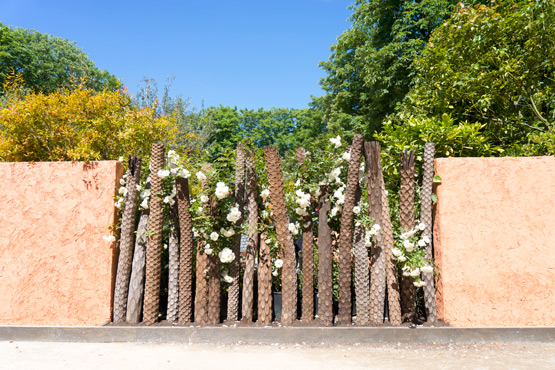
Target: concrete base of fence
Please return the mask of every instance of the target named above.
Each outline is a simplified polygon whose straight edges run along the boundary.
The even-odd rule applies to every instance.
[[[123,170],[122,165],[115,161],[95,162],[48,162],[26,163],[0,163],[0,220],[0,325],[99,325],[111,319],[111,306],[114,274],[117,258],[115,243],[104,242],[103,236],[109,235],[115,220],[115,210],[113,197]]]
[[[555,157],[535,157],[531,158],[458,158],[436,159],[435,164],[437,174],[443,179],[437,187],[438,202],[435,210],[434,233],[435,260],[438,271],[437,288],[438,317],[454,326],[551,326],[555,324]]]
[[[537,327],[457,328],[444,327],[438,328],[429,327],[413,329],[405,328],[305,328],[275,328],[183,327],[72,327],[0,326],[0,341],[84,342],[101,342],[190,343],[299,343],[325,344],[334,343],[342,344],[394,342],[409,343],[478,343],[501,342],[555,342],[555,327]]]

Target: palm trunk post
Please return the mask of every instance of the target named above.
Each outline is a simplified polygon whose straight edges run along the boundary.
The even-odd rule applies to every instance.
[[[163,218],[162,201],[159,197],[162,190],[162,183],[161,179],[158,175],[158,171],[162,169],[164,165],[164,145],[160,143],[156,143],[152,145],[151,162],[151,195],[150,200],[149,233],[147,244],[146,267],[145,295],[144,299],[143,320],[146,325],[152,325],[158,320],[160,291],[161,269],[162,236]]]
[[[425,229],[423,233],[423,237],[427,236],[431,240],[426,246],[426,252],[425,256],[428,260],[433,258],[432,241],[432,192],[434,169],[435,143],[426,143],[424,151],[424,170],[422,183],[421,216],[421,220],[425,225]],[[432,322],[437,322],[437,312],[435,288],[434,282],[433,273],[423,273],[423,281],[425,282],[424,291],[425,306],[427,315],[427,321]]]
[[[331,203],[329,199],[329,190],[327,186],[322,186],[320,190],[319,204],[318,241],[317,239],[318,251],[318,317],[321,324],[325,326],[333,326],[333,301],[332,278],[332,256],[331,233],[331,229],[328,223],[328,213],[331,207]]]
[[[314,317],[314,273],[313,234],[312,215],[310,214],[304,217],[302,223],[302,281],[303,285],[302,292],[302,311],[301,320],[304,322],[311,322]],[[297,160],[299,164],[302,164],[306,155],[304,148],[298,148],[296,151]]]
[[[176,178],[177,202],[180,233],[180,245],[181,249],[180,253],[179,290],[179,306],[178,323],[183,324],[190,323],[192,319],[193,307],[193,281],[192,277],[193,271],[193,254],[194,250],[193,245],[192,218],[189,210],[190,204],[188,178]]]
[[[178,225],[176,211],[176,207],[171,207],[170,212],[170,218],[171,222],[169,234],[168,248],[169,254],[169,263],[168,267],[169,271],[168,276],[168,303],[166,320],[169,322],[176,322],[178,318],[179,304],[179,248]]]
[[[141,158],[133,158],[129,157],[127,183],[127,194],[125,198],[121,231],[120,248],[114,296],[114,322],[119,323],[125,321],[129,288],[129,284],[133,257],[134,235],[138,193],[136,186],[139,182],[140,176]]]
[[[355,133],[350,151],[350,158],[344,204],[341,218],[339,244],[339,302],[338,325],[351,325],[351,287],[352,255],[353,225],[354,216],[353,209],[355,205],[355,197],[358,186],[361,155],[363,143],[363,136]]]
[[[415,151],[408,152],[405,150],[401,155],[401,168],[400,175],[401,179],[400,198],[400,225],[404,232],[414,229],[414,207],[415,185]],[[413,321],[416,317],[416,306],[415,289],[412,277],[406,276],[401,276],[401,305],[404,321]]]
[[[230,264],[229,275],[233,280],[229,285],[228,292],[227,317],[226,322],[230,325],[238,320],[239,313],[240,267],[240,252],[241,234],[237,233],[234,237],[233,247],[232,251],[236,257]],[[244,143],[239,143],[237,147],[235,175],[235,200],[241,212],[242,216],[235,224],[240,226],[243,222],[245,191],[245,147]]]
[[[253,318],[254,281],[254,271],[256,254],[258,247],[258,218],[257,191],[257,182],[254,159],[254,152],[250,150],[246,152],[246,170],[247,174],[246,189],[246,198],[248,210],[248,239],[246,252],[245,269],[243,279],[242,321],[248,323],[252,322]]]
[[[353,245],[353,249],[355,260],[355,285],[356,307],[356,326],[365,326],[370,324],[370,297],[368,251],[366,245],[366,230],[364,225],[360,223],[356,223],[354,228]],[[363,200],[361,198],[361,192],[359,188],[357,191],[357,203],[360,208],[363,204]]]
[[[278,242],[282,245],[284,253],[284,263],[282,273],[282,314],[281,323],[285,325],[291,325],[296,320],[297,302],[297,288],[296,265],[295,249],[291,233],[288,228],[289,220],[285,200],[281,163],[278,150],[276,146],[266,146],[264,149],[270,194],[270,198],[273,208],[277,236]]]
[[[261,325],[265,325],[266,326],[271,324],[272,316],[272,275],[271,258],[269,245],[265,242],[266,236],[261,234],[260,241],[258,268],[258,318],[257,322]]]
[[[383,323],[384,317],[384,313],[386,286],[386,278],[385,269],[386,263],[383,242],[383,231],[380,229],[374,237],[374,244],[371,250],[370,281],[370,322],[373,324],[379,324]],[[369,206],[369,217],[373,219],[375,224],[382,226],[382,206],[381,185],[380,181],[381,171],[380,148],[378,142],[365,142],[365,157],[367,180],[367,190]]]

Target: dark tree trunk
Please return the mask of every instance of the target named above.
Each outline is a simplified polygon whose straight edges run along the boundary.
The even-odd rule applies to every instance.
[[[168,303],[166,320],[169,322],[176,322],[178,318],[179,300],[179,246],[178,227],[176,211],[176,207],[172,207],[170,214],[171,221],[168,245],[169,258],[168,273]]]
[[[317,242],[318,248],[318,259],[319,263],[318,274],[318,317],[323,326],[333,326],[333,301],[332,278],[332,258],[331,235],[331,229],[328,223],[328,213],[331,207],[331,203],[329,199],[329,190],[327,186],[322,186],[319,198],[319,209],[318,238]]]
[[[254,281],[254,273],[256,253],[258,248],[258,218],[257,191],[257,181],[255,169],[254,155],[253,151],[248,150],[246,153],[246,170],[247,174],[246,187],[246,199],[248,206],[248,239],[246,252],[245,269],[243,279],[242,321],[248,323],[252,322],[253,318]]]
[[[385,302],[386,282],[385,266],[386,264],[383,243],[382,230],[380,230],[374,238],[374,244],[371,250],[370,283],[370,320],[372,324],[379,324],[383,323]],[[380,180],[381,172],[380,150],[378,142],[365,142],[365,156],[367,180],[367,190],[369,206],[369,216],[373,219],[375,224],[382,226],[382,207],[381,184]]]
[[[358,187],[360,163],[363,141],[363,136],[355,133],[350,151],[350,160],[345,195],[345,200],[343,208],[340,227],[339,248],[339,302],[338,325],[351,325],[351,283],[352,261],[353,221],[354,217],[353,208],[355,205],[355,198]]]
[[[296,320],[297,302],[296,256],[292,236],[288,228],[289,220],[286,207],[280,158],[278,150],[276,146],[268,146],[264,148],[269,185],[270,198],[273,208],[275,222],[278,242],[282,245],[284,253],[284,263],[282,273],[282,295],[283,303],[281,323],[285,325],[290,325]]]
[[[353,240],[353,249],[355,260],[355,286],[356,308],[356,326],[365,326],[370,324],[370,297],[369,274],[368,251],[366,245],[366,231],[365,226],[359,223],[360,224],[355,224]],[[358,188],[357,195],[357,203],[360,207],[364,204],[361,198],[361,192]]]
[[[239,305],[240,273],[240,252],[241,234],[237,233],[234,237],[234,241],[232,250],[236,258],[230,263],[229,276],[234,280],[229,284],[228,293],[227,318],[226,321],[231,324],[238,320]],[[244,211],[245,197],[245,143],[239,143],[237,147],[235,175],[235,200],[238,205],[242,215],[241,219],[237,221],[236,225],[241,225],[244,219],[243,215]]]
[[[432,242],[432,191],[434,171],[435,143],[426,143],[424,151],[424,169],[422,185],[421,202],[421,220],[425,225],[425,229],[422,235],[427,237],[431,240],[426,246],[426,253],[425,257],[429,259],[433,259]],[[423,280],[426,284],[424,288],[425,305],[428,322],[437,322],[437,313],[435,287],[434,282],[433,273],[423,273]]]
[[[150,204],[149,235],[147,244],[145,293],[143,315],[143,320],[146,325],[152,325],[158,320],[160,292],[161,268],[162,236],[163,218],[162,202],[158,195],[162,190],[162,183],[161,179],[158,175],[158,171],[162,169],[164,165],[164,155],[165,149],[163,144],[159,143],[155,143],[152,147],[151,160],[151,191]]]
[[[148,225],[149,211],[144,209],[141,213],[137,230],[130,281],[126,317],[126,321],[130,323],[137,324],[140,322],[144,292],[146,257],[147,231]],[[151,186],[147,181],[147,189]]]
[[[415,152],[411,151],[407,153],[406,150],[401,155],[401,168],[400,175],[401,179],[400,198],[400,225],[404,232],[414,229],[414,207],[415,185]],[[413,321],[416,317],[416,302],[415,289],[412,277],[408,276],[401,276],[401,305],[404,321]]]
[[[130,278],[133,256],[134,236],[138,193],[136,186],[139,182],[140,178],[141,158],[133,158],[129,157],[126,189],[127,187],[127,194],[124,201],[124,210],[122,220],[120,242],[120,251],[117,270],[114,297],[114,322],[119,323],[125,321]]]
[[[260,242],[258,268],[258,323],[266,326],[271,324],[272,318],[272,273],[270,249],[269,245],[265,243],[266,237],[265,235],[261,235]]]
[[[179,304],[178,323],[183,324],[190,323],[192,319],[193,307],[193,281],[192,277],[193,273],[193,245],[192,218],[189,211],[190,205],[188,179],[184,178],[176,178],[176,192],[180,232],[180,245],[181,249],[180,254],[179,289]]]
[[[313,243],[313,236],[312,213],[307,216],[304,216],[302,223],[302,281],[303,285],[302,290],[302,311],[301,320],[304,322],[311,322],[314,318],[314,266]],[[304,148],[298,148],[296,151],[297,160],[301,165],[304,160],[306,154]]]

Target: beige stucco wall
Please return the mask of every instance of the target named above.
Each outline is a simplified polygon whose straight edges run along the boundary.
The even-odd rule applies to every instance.
[[[117,182],[122,174],[122,165],[114,161],[91,162],[0,163],[0,324],[73,325],[98,325],[110,320],[114,270],[115,246],[103,241],[103,236],[109,234],[109,228],[114,222],[115,211],[113,197]]]
[[[436,264],[439,273],[437,291],[439,317],[455,326],[555,326],[555,157],[536,157],[532,158],[461,158],[435,159],[436,172],[443,180],[437,187],[438,202],[435,208],[434,241]]]

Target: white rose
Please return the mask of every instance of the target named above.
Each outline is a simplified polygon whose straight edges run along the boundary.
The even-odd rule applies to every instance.
[[[337,207],[334,207],[331,211],[331,216],[334,217],[336,216],[339,210]]]
[[[228,230],[223,229],[225,228],[221,228],[220,232],[226,237],[230,237],[234,235],[235,233],[235,232],[232,227]]]
[[[354,208],[353,206],[353,213],[358,214],[360,214],[361,210],[359,206],[355,206]]]
[[[175,167],[176,168],[171,168],[170,171],[171,174],[175,176],[178,174],[179,170],[179,168]]]
[[[238,208],[237,205],[236,207],[232,207],[229,214],[226,217],[228,221],[233,222],[237,222],[241,217],[241,213]]]
[[[411,271],[410,274],[410,276],[415,277],[419,276],[420,274],[420,270],[421,269],[417,268],[416,269]]]
[[[106,242],[112,243],[116,241],[116,240],[115,236],[111,235],[107,236],[103,236],[103,240]]]
[[[119,181],[121,186],[125,185],[126,182],[122,177]]]
[[[218,182],[216,187],[215,194],[216,195],[218,199],[222,199],[226,197],[226,196],[230,194],[229,189],[228,185],[227,187],[223,182]]]
[[[125,196],[127,192],[127,191],[126,187],[123,186],[119,188],[118,193],[121,195]]]
[[[217,241],[219,237],[218,233],[214,232],[213,231],[210,235],[210,239],[213,241]]]
[[[197,210],[198,213],[202,213],[203,211],[203,207],[198,207]]]
[[[200,181],[205,181],[207,178],[205,174],[203,172],[199,171],[196,174],[197,179]]]
[[[278,271],[276,270],[272,272],[272,274],[274,277],[278,276]]]
[[[189,179],[188,178],[192,175],[191,174],[188,170],[181,168],[179,172],[178,176],[185,178]]]
[[[203,194],[200,198],[201,203],[207,203],[209,200],[208,196],[204,195]]]
[[[433,268],[434,267],[426,265],[428,266],[424,266],[420,268],[420,271],[424,273],[433,273]]]
[[[158,176],[159,177],[163,179],[164,178],[168,177],[170,175],[170,171],[168,170],[159,170],[157,174]]]
[[[222,263],[228,263],[232,262],[235,258],[235,255],[231,249],[226,247],[227,248],[223,248],[222,251],[219,252],[218,255],[219,258]]]
[[[148,198],[144,198],[140,205],[141,208],[146,210],[147,209],[149,208],[149,203],[148,205],[149,198],[147,197]]]
[[[335,145],[336,148],[339,148],[341,145],[341,137],[339,135],[335,138],[331,138],[329,139],[331,143]]]
[[[228,283],[232,283],[233,282],[233,278],[231,276],[227,275],[224,276],[224,281]]]
[[[308,214],[305,209],[301,208],[296,208],[295,212],[299,215],[302,216],[307,216]]]
[[[122,156],[121,155],[118,159],[119,162],[123,163],[124,161],[124,157]]]
[[[418,246],[422,247],[426,246],[426,242],[422,239],[421,238],[418,242]]]
[[[400,256],[396,259],[400,262],[404,262],[408,259],[404,256],[402,255]]]
[[[274,266],[277,268],[282,268],[283,266],[283,261],[282,259],[278,259],[274,262]]]
[[[430,243],[430,238],[428,236],[424,236],[422,239],[426,244]]]
[[[378,231],[382,228],[381,227],[380,225],[376,223],[376,224],[373,225],[372,228],[373,229],[377,232]]]
[[[344,152],[342,156],[343,160],[348,161],[350,161],[351,156],[350,152]]]
[[[294,223],[290,223],[288,227],[290,232],[294,235],[297,235],[298,234],[298,230]]]
[[[417,225],[417,229],[422,231],[425,230],[426,226],[424,223],[420,223]]]
[[[396,257],[398,257],[402,256],[402,252],[401,250],[397,248],[393,248],[392,250],[392,254]]]
[[[263,199],[266,199],[269,195],[270,194],[269,189],[264,189],[260,194]]]

